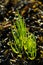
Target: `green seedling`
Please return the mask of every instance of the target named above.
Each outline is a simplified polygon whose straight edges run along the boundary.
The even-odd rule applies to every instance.
[[[36,40],[34,35],[33,34],[29,34],[28,32],[27,37],[28,35],[26,43],[24,44],[24,48],[28,58],[32,60],[35,59],[36,55]]]
[[[19,54],[19,57],[21,53],[22,55],[23,47],[23,43],[25,43],[26,37],[25,39],[26,35],[26,25],[24,23],[24,19],[22,19],[22,18],[18,13],[18,18],[15,23],[14,25],[15,27],[13,30],[11,27],[11,31],[14,39],[14,44],[12,45],[11,43],[11,47],[14,52],[15,53]]]
[[[21,16],[18,12],[18,20],[17,18],[15,23],[13,23],[14,26],[14,30],[11,26],[11,30],[14,40],[13,44],[12,41],[10,45],[11,45],[11,49],[12,49],[14,53],[19,54],[17,55],[21,57],[23,52],[23,48],[25,52],[26,53],[28,58],[32,60],[35,59],[36,55],[36,41],[35,36],[31,33],[26,31],[26,26],[24,22],[24,18],[23,20]]]

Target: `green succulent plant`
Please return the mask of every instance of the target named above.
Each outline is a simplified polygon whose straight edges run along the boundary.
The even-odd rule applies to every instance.
[[[21,16],[18,12],[18,20],[17,18],[15,23],[13,23],[14,27],[14,30],[11,26],[11,30],[14,40],[13,44],[11,41],[11,49],[12,49],[14,53],[18,54],[18,56],[21,55],[22,57],[23,50],[24,48],[25,53],[26,53],[28,58],[32,60],[35,59],[36,55],[36,41],[35,36],[31,33],[26,31],[26,24],[24,22],[24,18],[23,20]]]

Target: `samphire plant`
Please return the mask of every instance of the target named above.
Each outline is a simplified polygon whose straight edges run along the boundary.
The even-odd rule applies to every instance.
[[[34,35],[28,31],[26,29],[26,23],[25,25],[24,20],[20,14],[18,12],[18,18],[17,18],[15,23],[13,23],[14,28],[11,27],[11,32],[13,36],[14,40],[15,41],[10,43],[11,49],[12,49],[14,53],[18,54],[18,56],[22,56],[23,50],[24,50],[27,55],[28,58],[32,60],[35,59],[36,55],[36,39]]]

